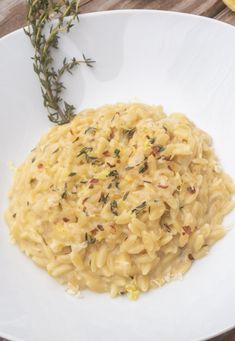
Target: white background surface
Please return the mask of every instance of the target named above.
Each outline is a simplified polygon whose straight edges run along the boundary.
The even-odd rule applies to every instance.
[[[8,231],[3,219],[3,211],[7,204],[6,197],[11,178],[7,161],[21,162],[50,125],[43,107],[38,82],[33,72],[30,57],[33,53],[29,42],[21,30],[0,40],[0,207],[1,211],[0,230],[0,334],[13,340],[32,341],[94,341],[140,341],[144,340],[175,341],[196,341],[219,333],[235,325],[235,229],[231,230],[224,239],[215,245],[207,257],[195,263],[182,281],[175,281],[161,288],[142,295],[135,303],[124,297],[112,299],[107,295],[85,292],[80,300],[65,293],[62,287],[36,266],[15,247],[9,243]],[[61,53],[69,57],[85,55],[96,60],[95,68],[91,69],[84,67],[79,68],[72,77],[67,77],[68,90],[65,97],[80,108],[91,107],[121,101],[140,100],[150,104],[163,104],[167,113],[174,111],[184,112],[200,127],[212,135],[216,149],[225,170],[235,178],[235,160],[234,156],[235,134],[235,28],[210,19],[175,13],[151,11],[127,11],[80,15],[80,24],[61,40]],[[234,226],[235,216],[233,212],[226,221],[226,226]]]

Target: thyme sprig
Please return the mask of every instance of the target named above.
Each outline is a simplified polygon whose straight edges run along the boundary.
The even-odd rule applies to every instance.
[[[74,24],[76,18],[78,21],[79,5],[79,0],[64,0],[60,1],[50,0],[27,0],[27,20],[28,28],[24,30],[26,34],[30,39],[34,49],[33,64],[34,71],[37,75],[40,82],[44,105],[48,111],[48,117],[51,122],[61,125],[70,122],[74,116],[75,107],[67,102],[60,96],[65,86],[61,79],[66,72],[71,73],[76,66],[83,63],[92,68],[93,61],[83,55],[83,60],[77,60],[75,57],[70,60],[64,59],[61,67],[56,70],[53,65],[54,61],[52,54],[53,49],[58,49],[59,38],[60,33],[70,31]],[[49,24],[49,31],[47,34],[47,24]],[[53,17],[58,20],[52,22]]]

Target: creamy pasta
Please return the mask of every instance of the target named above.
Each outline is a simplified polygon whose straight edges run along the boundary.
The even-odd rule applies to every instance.
[[[194,261],[207,254],[211,245],[224,236],[224,230],[221,225],[224,216],[233,208],[232,195],[234,189],[231,178],[221,170],[211,145],[211,138],[196,126],[182,114],[165,115],[161,107],[136,103],[128,104],[107,105],[97,109],[84,110],[68,125],[52,127],[40,141],[21,166],[17,169],[9,195],[9,207],[6,213],[6,219],[9,225],[12,238],[33,261],[61,283],[67,285],[69,291],[76,293],[83,289],[88,288],[97,292],[110,292],[112,297],[125,293],[132,299],[136,299],[140,293],[162,285],[171,279],[180,276],[188,270]]]

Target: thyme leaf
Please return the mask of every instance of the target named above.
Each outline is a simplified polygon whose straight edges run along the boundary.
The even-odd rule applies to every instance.
[[[139,173],[144,173],[146,170],[147,172],[148,166],[147,162],[144,162],[144,164],[140,166],[139,171]]]
[[[111,177],[118,178],[119,176],[119,174],[117,170],[112,170],[107,176],[107,177]]]
[[[114,152],[114,154],[116,158],[120,158],[120,150],[119,149],[115,149]]]
[[[118,201],[114,200],[110,203],[111,212],[115,215],[118,216],[118,207],[117,202]]]
[[[109,193],[105,195],[102,191],[99,199],[99,202],[101,202],[105,204],[107,203],[109,195]]]
[[[94,244],[96,242],[96,238],[91,235],[87,233],[85,233],[85,239],[88,245],[90,244]]]
[[[131,139],[136,131],[136,130],[135,126],[134,128],[124,129],[123,131],[123,135],[129,140]]]
[[[127,198],[129,194],[129,192],[126,192],[123,197],[123,201],[125,201]]]
[[[95,164],[97,161],[97,157],[92,156],[91,157],[88,153],[92,151],[94,149],[91,147],[86,147],[82,148],[77,156],[77,158],[81,156],[81,155],[85,155],[86,161],[89,163]]]
[[[143,202],[132,210],[132,213],[136,213],[136,215],[140,214],[146,207],[146,201]]]
[[[89,127],[85,130],[85,134],[89,133],[94,135],[95,134],[97,129],[94,127]]]
[[[72,177],[76,175],[78,174],[76,172],[72,172],[67,176]]]

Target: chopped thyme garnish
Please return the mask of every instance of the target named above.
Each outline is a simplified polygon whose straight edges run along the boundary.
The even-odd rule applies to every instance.
[[[146,161],[145,161],[143,165],[141,167],[140,165],[139,172],[139,173],[143,173],[148,169],[148,165]]]
[[[115,182],[115,186],[118,190],[119,188],[119,186],[120,182],[116,181]]]
[[[114,170],[110,172],[107,176],[107,177],[111,177],[118,178],[119,176],[119,174],[117,170]]]
[[[100,231],[104,231],[104,228],[102,224],[98,224],[97,227]]]
[[[125,201],[127,198],[129,194],[129,192],[126,192],[123,197],[123,201]]]
[[[120,115],[120,113],[118,112],[116,112],[113,117],[111,121],[112,123],[113,121],[114,120],[116,115]]]
[[[110,203],[111,212],[115,215],[117,216],[118,214],[118,209],[117,211],[118,207],[117,202],[118,201],[114,200]]]
[[[96,238],[91,235],[87,233],[85,233],[85,239],[88,245],[90,244],[94,244],[96,242]]]
[[[113,165],[108,162],[107,161],[107,165],[111,168],[113,168],[117,165],[113,164]]]
[[[67,196],[67,191],[64,191],[61,196],[62,199],[65,199]]]
[[[140,214],[146,207],[146,201],[143,202],[134,209],[133,208],[132,213],[136,213],[136,215]]]
[[[82,205],[86,204],[85,203],[89,198],[90,197],[85,197],[82,201]]]
[[[98,202],[101,202],[105,204],[107,203],[109,195],[109,193],[105,195],[102,191]]]
[[[148,136],[146,136],[150,143],[150,144],[154,144],[156,140],[155,138],[151,138]]]
[[[128,171],[129,170],[133,169],[135,167],[133,166],[128,166],[124,169]]]
[[[136,131],[136,130],[135,126],[134,128],[126,129],[123,130],[123,134],[126,138],[127,137],[128,140],[130,140],[133,136]]]
[[[74,143],[78,141],[79,139],[79,137],[78,137],[71,142]]]
[[[61,196],[62,199],[66,199],[68,194],[67,189],[67,183],[65,183],[64,187],[64,191]]]
[[[91,147],[86,147],[82,148],[80,152],[77,156],[78,157],[82,156],[80,155],[85,155],[86,160],[88,163],[92,162],[90,163],[95,164],[97,160],[97,158],[89,155],[88,153],[92,151],[94,149]]]
[[[37,180],[36,178],[31,178],[30,181],[30,185],[32,185],[36,184]]]
[[[72,177],[76,175],[78,174],[76,172],[72,172],[67,176]]]
[[[121,183],[117,180],[119,180],[119,174],[117,170],[114,170],[110,172],[107,176],[108,177],[113,177],[113,180],[112,180],[115,184],[115,186],[118,190],[119,188],[119,184]],[[108,188],[111,188],[112,186],[112,184],[110,184]]]
[[[54,154],[58,152],[59,150],[59,148],[58,148],[51,153]]]
[[[82,148],[80,152],[77,156],[78,157],[79,157],[84,154],[86,155],[87,153],[92,151],[94,149],[91,147],[86,147]]]
[[[115,149],[114,152],[114,154],[116,158],[120,158],[120,150],[119,149]]]
[[[94,135],[95,134],[97,129],[94,127],[89,127],[85,130],[85,134],[89,133]]]

